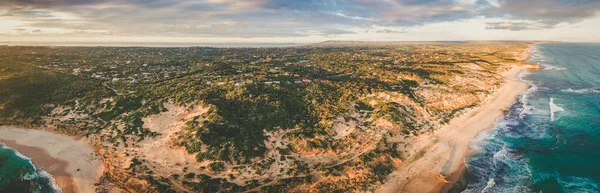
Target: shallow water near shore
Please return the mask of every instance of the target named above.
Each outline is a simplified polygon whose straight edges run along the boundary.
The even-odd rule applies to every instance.
[[[60,188],[56,184],[51,175],[45,171],[34,166],[30,159],[24,156],[17,151],[1,143],[0,144],[0,192],[39,193],[49,193],[60,192]]]
[[[522,95],[517,103],[512,106],[510,112],[503,120],[499,121],[493,130],[481,133],[470,145],[481,153],[467,158],[468,178],[469,183],[465,192],[600,192],[600,54],[600,44],[584,43],[552,43],[536,45],[532,50],[529,62],[542,65],[544,70],[523,74],[522,79],[530,83],[532,88]]]

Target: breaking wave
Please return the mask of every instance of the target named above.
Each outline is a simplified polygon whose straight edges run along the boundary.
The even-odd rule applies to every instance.
[[[547,64],[541,64],[539,65],[543,67],[543,70],[568,70],[567,68],[558,66],[555,66]]]
[[[62,191],[56,183],[54,178],[45,170],[35,167],[32,162],[31,159],[23,155],[17,151],[1,143],[0,144],[0,192],[38,193],[60,193]]]
[[[471,193],[536,192],[600,192],[600,184],[598,180],[598,165],[594,164],[598,158],[598,141],[600,134],[596,129],[600,125],[594,121],[600,119],[596,113],[600,112],[596,105],[597,97],[588,93],[600,93],[600,87],[595,87],[600,80],[600,76],[594,73],[596,61],[580,60],[573,59],[571,53],[580,53],[584,51],[550,45],[533,50],[531,63],[541,63],[547,61],[552,64],[560,65],[573,64],[568,71],[550,71],[567,69],[550,65],[543,66],[548,70],[521,74],[521,79],[530,84],[530,89],[522,94],[517,102],[510,109],[508,115],[496,123],[494,129],[483,132],[473,139],[470,146],[479,153],[466,159],[468,171],[466,178],[468,182],[463,192]],[[542,49],[553,56],[549,57],[541,53]]]
[[[551,121],[555,121],[555,113],[558,112],[564,111],[565,110],[561,107],[560,107],[554,103],[554,98],[550,98],[549,106],[550,108],[550,117]]]
[[[573,93],[585,94],[594,93],[600,93],[600,88],[583,89],[572,89],[568,88],[570,89],[563,89],[562,92]]]

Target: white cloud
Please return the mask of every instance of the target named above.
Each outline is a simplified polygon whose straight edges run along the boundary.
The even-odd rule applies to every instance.
[[[85,39],[96,40],[103,39],[122,39],[143,40],[147,37],[164,40],[179,41],[183,39],[197,41],[259,41],[312,42],[333,39],[369,40],[396,40],[400,41],[431,40],[549,39],[553,40],[576,39],[598,39],[598,35],[582,31],[580,29],[600,28],[600,23],[588,21],[597,19],[600,2],[590,1],[580,1],[574,2],[535,0],[528,1],[512,0],[391,0],[384,1],[364,0],[244,0],[196,0],[192,1],[178,0],[49,0],[45,1],[24,1],[18,6],[11,6],[0,3],[0,35],[0,40],[23,39]]]

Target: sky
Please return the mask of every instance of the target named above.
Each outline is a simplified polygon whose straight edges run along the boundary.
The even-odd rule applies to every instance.
[[[449,41],[472,40],[554,40],[559,41],[596,42],[600,40],[600,0],[0,0],[0,42],[143,42],[166,43],[310,43],[331,40],[376,41]]]

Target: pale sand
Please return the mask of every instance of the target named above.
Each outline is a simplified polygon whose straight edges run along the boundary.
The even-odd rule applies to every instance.
[[[424,155],[419,159],[402,167],[398,170],[389,175],[385,183],[377,192],[381,193],[414,192],[434,192],[447,191],[446,183],[439,176],[439,174],[449,175],[447,180],[452,183],[458,180],[459,174],[464,168],[464,160],[472,151],[469,146],[472,139],[477,136],[480,131],[493,128],[498,118],[503,117],[503,110],[507,110],[515,103],[518,96],[529,88],[528,84],[520,80],[519,76],[522,71],[536,68],[535,66],[529,65],[515,65],[513,68],[503,74],[506,79],[506,83],[496,92],[490,96],[477,108],[473,109],[462,115],[450,121],[450,123],[444,126],[430,135],[422,136],[416,139],[406,140],[406,142],[412,145],[415,149],[425,151]]]
[[[44,168],[48,172],[56,179],[57,183],[64,193],[76,192],[81,193],[89,193],[96,192],[94,184],[98,182],[103,173],[103,163],[99,156],[97,156],[89,145],[82,140],[75,140],[71,137],[38,130],[23,129],[9,126],[0,126],[0,142],[18,151],[22,154],[30,158],[36,167]]]
[[[150,162],[150,165],[155,167],[158,171],[170,174],[176,173],[179,174],[183,174],[182,168],[187,166],[190,172],[198,172],[195,156],[189,154],[182,148],[174,148],[172,145],[173,140],[182,129],[186,127],[186,122],[207,112],[209,108],[201,105],[196,105],[189,107],[176,106],[171,103],[165,103],[164,106],[169,111],[143,118],[144,126],[152,131],[160,133],[161,135],[155,138],[147,138],[139,143],[140,148],[135,148],[139,155],[143,157]],[[200,122],[202,122],[202,118],[200,118]]]

